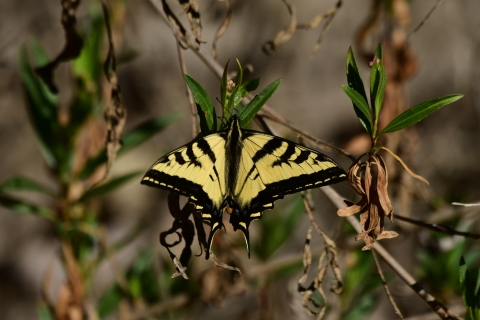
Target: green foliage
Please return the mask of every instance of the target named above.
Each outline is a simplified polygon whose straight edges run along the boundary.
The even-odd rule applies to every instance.
[[[194,97],[195,102],[197,106],[198,113],[200,117],[200,123],[201,131],[204,136],[216,131],[217,126],[216,121],[216,115],[215,110],[213,104],[211,100],[208,96],[205,90],[198,82],[188,75],[184,75],[184,78]]]
[[[462,295],[465,305],[466,309],[465,320],[476,320],[480,319],[480,269],[473,270],[468,268],[465,260],[463,256],[461,256],[459,266],[459,274],[460,282],[462,289]]]
[[[464,95],[455,94],[423,102],[416,106],[405,111],[394,119],[378,134],[378,121],[383,103],[387,80],[387,76],[383,62],[382,46],[379,44],[375,52],[374,58],[371,64],[370,83],[370,95],[371,109],[368,105],[363,83],[354,56],[353,51],[350,46],[346,61],[348,86],[343,85],[342,88],[353,102],[354,110],[360,122],[370,136],[373,143],[372,150],[378,150],[375,145],[379,137],[384,134],[400,130],[408,127],[422,120],[429,115],[444,106],[459,100]]]
[[[228,62],[226,65],[223,73],[221,85],[221,98],[223,118],[228,119],[237,112],[241,120],[241,126],[245,128],[266,102],[273,94],[281,83],[280,79],[273,82],[264,89],[243,108],[238,107],[242,100],[252,91],[257,89],[260,83],[260,79],[249,80],[242,84],[243,76],[243,71],[240,63],[237,59],[239,70],[235,82],[227,79],[228,75]],[[218,130],[216,122],[216,113],[212,101],[200,84],[188,75],[184,75],[185,80],[194,97],[200,119],[200,126],[202,131],[202,135],[206,135],[214,132]]]

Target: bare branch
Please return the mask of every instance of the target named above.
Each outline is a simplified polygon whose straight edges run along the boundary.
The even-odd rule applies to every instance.
[[[386,293],[394,309],[396,314],[403,320],[404,318],[394,300],[388,287],[388,285],[384,276],[380,263],[374,250],[371,251],[373,257],[380,277]]]

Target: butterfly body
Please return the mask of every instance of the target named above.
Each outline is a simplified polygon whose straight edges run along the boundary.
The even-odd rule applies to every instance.
[[[248,229],[251,221],[260,218],[264,210],[273,208],[273,203],[287,194],[335,183],[345,180],[345,171],[330,158],[316,151],[278,137],[255,131],[242,129],[238,116],[232,116],[227,129],[200,138],[163,156],[149,169],[142,180],[142,184],[169,190],[187,196],[201,214],[203,220],[210,224],[211,230],[208,241],[209,250],[213,239],[214,234],[223,226],[222,218],[224,213],[230,214],[230,222],[235,230],[239,229],[244,233],[249,253],[249,234]],[[208,250],[205,256],[208,260]]]

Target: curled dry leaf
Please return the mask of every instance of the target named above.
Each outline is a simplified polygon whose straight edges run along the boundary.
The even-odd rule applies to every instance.
[[[282,0],[287,7],[290,14],[291,20],[290,24],[286,27],[279,31],[273,40],[266,42],[262,47],[263,52],[268,55],[271,55],[278,51],[283,45],[284,43],[288,42],[296,30],[297,26],[296,12],[296,8],[292,5],[286,0]]]
[[[199,10],[199,6],[196,0],[179,0],[179,2],[182,7],[186,13],[190,24],[191,30],[195,37],[197,43],[201,43],[202,27],[201,23]]]
[[[59,64],[73,59],[79,56],[83,46],[83,40],[77,32],[76,29],[76,19],[75,12],[80,3],[80,0],[61,0],[62,12],[61,22],[65,33],[66,43],[64,48],[60,54],[53,60],[46,65],[38,68],[35,71],[42,79],[53,93],[58,93],[58,89],[54,80],[53,73]]]
[[[217,54],[216,45],[219,38],[223,36],[223,35],[226,31],[231,21],[232,15],[232,11],[231,4],[230,0],[225,0],[227,10],[227,14],[224,20],[218,29],[216,33],[212,42],[212,57],[217,60]]]
[[[388,173],[387,168],[381,156],[377,155],[370,155],[368,161],[364,162],[359,162],[360,158],[349,168],[347,176],[348,181],[355,191],[361,195],[362,199],[357,204],[351,204],[346,208],[339,209],[336,213],[340,216],[349,216],[354,214],[360,212],[360,221],[362,228],[362,232],[356,236],[356,240],[364,239],[366,245],[361,250],[370,250],[376,240],[385,239],[389,239],[397,237],[398,233],[391,231],[384,231],[384,218],[393,219],[393,207],[388,195]]]
[[[107,105],[104,115],[107,126],[107,139],[106,143],[107,165],[106,176],[116,157],[118,151],[121,147],[121,136],[126,119],[127,111],[120,88],[116,71],[116,62],[113,42],[108,10],[105,1],[102,1],[102,7],[104,15],[109,47],[107,57],[103,67],[105,76],[111,85],[111,101]]]

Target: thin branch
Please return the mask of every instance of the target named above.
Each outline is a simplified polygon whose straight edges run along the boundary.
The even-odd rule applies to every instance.
[[[198,133],[197,118],[197,113],[196,106],[193,95],[191,91],[185,81],[183,81],[185,85],[186,89],[186,93],[189,101],[191,111],[192,119],[192,132],[193,138],[197,137]],[[177,42],[177,49],[180,66],[182,74],[182,81],[183,79],[183,75],[187,74],[186,65],[183,52],[183,48],[181,47],[180,42]]]
[[[416,28],[408,34],[407,39],[408,40],[404,42],[407,43],[411,36],[415,33],[424,25],[431,15],[436,9],[443,1],[444,0],[437,0],[437,1],[430,11],[428,13]]]
[[[377,269],[378,273],[380,277],[386,293],[393,307],[395,312],[399,317],[399,318],[403,320],[404,318],[398,307],[395,302],[388,287],[388,285],[383,273],[380,263],[378,259],[377,255],[373,249],[371,252],[375,262]]]
[[[464,232],[456,230],[446,225],[440,224],[432,224],[426,223],[422,221],[416,220],[409,218],[396,214],[395,217],[396,218],[402,221],[403,221],[419,226],[435,231],[448,234],[451,235],[455,235],[462,236],[468,238],[476,239],[476,240],[480,239],[480,234],[474,233]]]
[[[426,291],[421,284],[416,281],[414,277],[403,268],[393,256],[376,241],[372,247],[402,280],[434,310],[441,319],[456,320],[460,320],[461,318],[449,312],[447,308]],[[320,189],[327,198],[338,208],[345,208],[344,198],[339,195],[334,189],[329,186],[321,187]],[[353,216],[347,216],[347,220],[357,232],[361,233],[361,226],[359,221]]]

